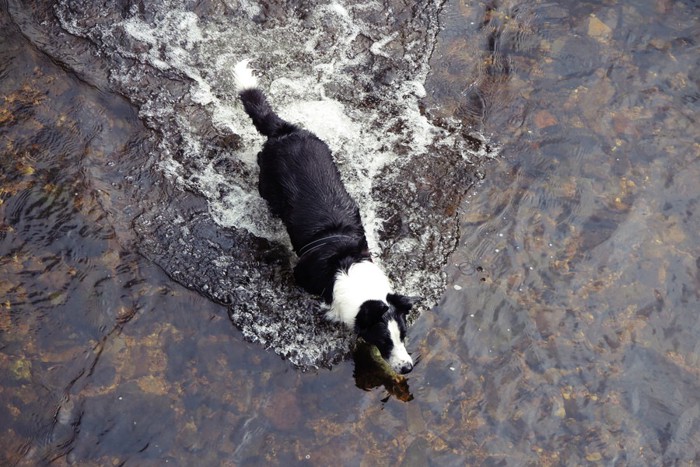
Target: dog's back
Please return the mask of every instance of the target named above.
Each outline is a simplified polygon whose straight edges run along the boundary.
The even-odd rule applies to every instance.
[[[405,374],[413,368],[413,362],[404,345],[406,317],[412,305],[410,299],[393,293],[390,282],[383,271],[372,261],[361,220],[358,206],[346,191],[327,145],[313,134],[283,120],[271,108],[264,95],[258,88],[257,81],[244,60],[235,69],[237,86],[245,109],[260,133],[268,138],[257,158],[260,169],[259,189],[261,196],[266,199],[273,213],[282,219],[288,231],[293,247],[299,258],[294,270],[297,283],[309,292],[322,296],[331,306],[326,315],[329,320],[343,322],[369,343],[375,345],[395,370]]]
[[[318,256],[329,253],[327,249],[315,249],[305,248],[313,242],[323,240],[325,244],[332,242],[336,248],[331,252],[336,256],[345,256],[350,259],[336,258],[350,262],[370,258],[358,207],[345,188],[328,146],[313,134],[281,119],[271,108],[246,62],[240,62],[234,70],[240,97],[245,109],[259,132],[268,138],[258,156],[258,164],[260,168],[259,192],[268,203],[272,212],[282,220],[286,227],[295,251],[300,258],[296,271],[297,282],[311,292],[322,295],[330,302],[329,284],[319,280],[328,275],[332,278],[335,271],[322,269],[342,267],[330,258]]]

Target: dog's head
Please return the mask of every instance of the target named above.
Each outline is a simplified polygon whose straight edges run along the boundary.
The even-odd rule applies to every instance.
[[[406,349],[404,343],[406,332],[406,317],[413,304],[411,299],[401,295],[391,293],[386,296],[386,301],[380,300],[368,300],[363,303],[355,319],[355,332],[368,343],[377,346],[382,356],[396,372],[403,374],[410,372],[413,367],[413,361]]]

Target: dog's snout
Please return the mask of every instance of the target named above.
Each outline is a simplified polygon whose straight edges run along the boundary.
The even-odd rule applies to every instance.
[[[413,368],[413,361],[406,349],[403,342],[399,342],[392,351],[391,359],[389,360],[392,367],[396,372],[403,374],[409,373]]]

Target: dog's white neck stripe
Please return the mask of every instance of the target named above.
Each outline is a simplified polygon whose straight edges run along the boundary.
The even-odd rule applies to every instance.
[[[405,347],[404,343],[401,340],[400,332],[398,324],[395,320],[390,320],[387,326],[393,346],[389,360],[390,365],[397,371],[408,364],[411,368],[413,366],[413,362]]]
[[[356,316],[362,303],[368,300],[380,300],[386,302],[387,294],[391,293],[392,289],[388,279],[382,270],[374,263],[370,261],[364,261],[352,264],[347,272],[339,272],[336,277],[333,292],[333,301],[327,315],[330,320],[342,322],[353,329]]]
[[[387,326],[390,336],[390,338],[396,347],[397,343],[401,344],[400,331],[398,325],[398,324],[394,319],[390,320]]]

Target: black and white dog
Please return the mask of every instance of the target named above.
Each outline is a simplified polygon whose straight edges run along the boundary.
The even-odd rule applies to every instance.
[[[259,87],[256,78],[248,66],[248,60],[235,65],[234,72],[237,89],[245,110],[258,131],[268,138],[257,158],[260,171],[259,192],[269,205],[271,212],[283,220],[298,258],[294,271],[296,282],[310,293],[319,295],[331,306],[325,316],[330,320],[345,323],[367,342],[376,346],[395,371],[407,374],[413,367],[413,361],[405,349],[406,317],[413,304],[409,298],[394,293],[386,275],[372,260],[357,204],[346,191],[327,145],[313,134],[283,120],[273,111]]]

